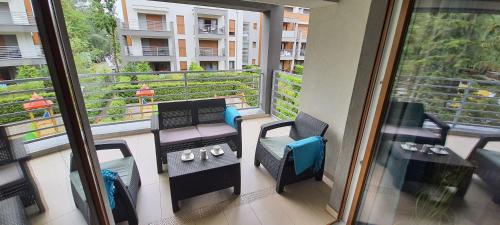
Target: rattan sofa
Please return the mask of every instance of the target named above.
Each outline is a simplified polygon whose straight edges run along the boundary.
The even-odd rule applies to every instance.
[[[156,154],[157,167],[158,173],[163,173],[163,164],[167,162],[167,153],[193,148],[216,144],[227,143],[233,151],[237,152],[237,157],[240,158],[242,154],[241,129],[242,117],[235,117],[236,129],[225,123],[224,117],[224,113],[226,109],[226,103],[224,98],[218,98],[216,99],[211,99],[191,101],[186,101],[162,103],[158,104],[158,115],[151,118],[151,131],[154,135]]]
[[[496,204],[500,205],[500,151],[496,151],[485,148],[488,142],[500,142],[500,134],[493,135],[482,135],[479,141],[474,147],[472,151],[469,155],[467,159],[470,162],[476,167],[475,173],[488,185],[493,193],[493,200]]]
[[[113,140],[111,141],[98,141],[95,145],[97,151],[119,149],[124,157],[122,158],[100,163],[101,169],[109,169],[119,174],[119,178],[114,183],[116,189],[115,196],[115,203],[116,207],[112,210],[113,216],[116,223],[127,221],[129,225],[138,225],[138,218],[135,209],[138,191],[141,185],[141,181],[136,163],[125,141],[117,140]],[[76,169],[75,159],[71,156],[70,173],[71,188],[75,205],[81,212],[88,224],[91,224],[90,211],[79,175]]]
[[[0,201],[0,224],[5,225],[26,225],[28,224],[25,213],[24,209],[23,204],[19,196],[17,196],[6,199]]]
[[[46,211],[42,201],[37,187],[27,163],[30,158],[26,153],[22,139],[8,139],[5,127],[0,126],[0,200],[4,200],[15,196],[19,196],[22,202],[24,207],[35,206],[37,207],[40,213]]]
[[[294,141],[314,136],[322,136],[326,147],[326,140],[324,137],[329,125],[303,112],[300,112],[294,121],[278,121],[269,123],[262,125],[256,149],[254,161],[254,165],[258,167],[261,163],[267,169],[273,178],[277,181],[276,190],[277,193],[282,193],[286,185],[314,177],[318,181],[322,180],[324,169],[324,158],[320,169],[316,173],[312,167],[300,174],[296,176],[292,150],[286,145]],[[291,130],[288,136],[272,137],[266,137],[268,131],[273,129],[290,126]],[[325,155],[325,147],[322,154]]]

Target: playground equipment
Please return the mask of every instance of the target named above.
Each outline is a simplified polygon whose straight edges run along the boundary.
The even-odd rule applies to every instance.
[[[138,97],[139,105],[139,107],[141,118],[143,118],[147,115],[150,116],[152,111],[154,111],[154,107],[153,109],[154,104],[152,104],[154,101],[154,94],[155,96],[154,90],[153,90],[145,84],[143,84],[140,88],[140,89],[136,91],[136,97]]]
[[[29,134],[27,138],[30,139],[38,138],[58,133],[59,131],[56,119],[52,116],[54,115],[53,106],[54,103],[50,100],[46,100],[41,96],[36,93],[32,93],[34,94],[30,98],[30,102],[23,104],[24,110],[28,112],[31,120],[32,120],[31,126],[35,131]],[[43,109],[43,113],[41,118],[36,118],[35,112],[36,113]]]

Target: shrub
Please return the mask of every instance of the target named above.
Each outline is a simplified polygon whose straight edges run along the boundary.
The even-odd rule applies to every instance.
[[[294,73],[297,74],[301,75],[303,74],[304,66],[302,65],[298,65],[298,64],[294,66]]]
[[[109,107],[106,112],[108,117],[115,121],[118,121],[123,119],[124,115],[126,112],[126,108],[124,108],[122,107],[126,105],[126,102],[124,100],[116,99],[117,100],[113,100],[110,104]]]
[[[259,69],[261,68],[257,65],[245,65],[244,64],[243,69],[253,70],[256,69],[254,70]]]
[[[43,77],[47,77],[49,76],[48,69],[46,65],[40,66],[36,66],[22,65],[24,66],[19,66],[17,69],[16,79],[23,79],[32,78]]]
[[[199,65],[198,63],[194,62],[192,62],[189,67],[189,71],[204,71],[204,68]]]

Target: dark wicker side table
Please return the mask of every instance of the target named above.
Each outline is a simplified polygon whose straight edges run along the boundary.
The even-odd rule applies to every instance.
[[[240,195],[241,181],[240,164],[235,155],[227,144],[220,144],[225,153],[219,156],[214,156],[209,152],[212,146],[207,146],[208,159],[203,161],[200,157],[200,148],[191,149],[195,156],[194,160],[186,162],[181,161],[182,151],[169,153],[167,154],[168,166],[168,171],[170,186],[172,206],[174,212],[180,210],[178,201],[184,199],[211,192],[227,188],[234,187],[234,194]]]
[[[0,201],[0,224],[5,225],[24,225],[28,224],[26,218],[23,204],[21,200],[18,196],[16,196]]]

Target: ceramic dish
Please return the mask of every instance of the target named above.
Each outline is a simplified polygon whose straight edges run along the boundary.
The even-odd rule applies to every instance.
[[[448,155],[449,153],[445,148],[431,147],[430,150],[431,151],[436,154],[441,155]]]
[[[211,152],[212,155],[217,156],[224,154],[224,150],[219,146],[219,147],[218,149],[215,145],[214,148],[212,148],[210,152]]]
[[[417,147],[413,144],[412,146],[412,144],[404,143],[405,144],[401,144],[402,149],[409,151],[418,151]]]
[[[181,156],[181,160],[184,161],[184,162],[193,160],[195,157],[194,158],[194,153],[189,153],[191,154],[182,154]]]

